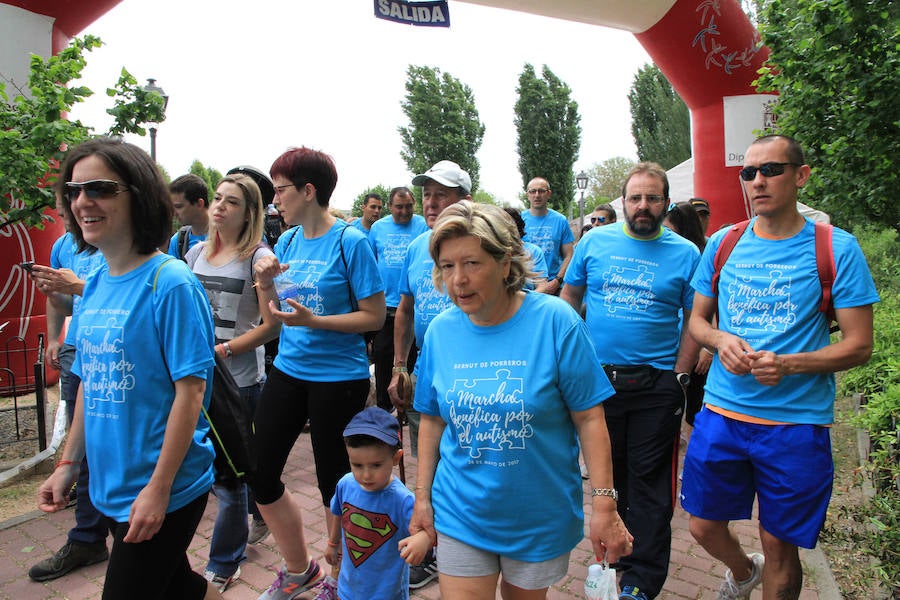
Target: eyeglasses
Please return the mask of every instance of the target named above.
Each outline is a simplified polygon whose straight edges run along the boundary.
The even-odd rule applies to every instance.
[[[128,190],[125,186],[117,181],[109,180],[92,180],[84,182],[67,182],[65,185],[66,190],[64,196],[69,203],[73,203],[83,192],[90,200],[105,199],[113,198],[120,193]],[[119,189],[121,185],[123,189]]]
[[[607,221],[607,217],[603,216],[600,216],[596,217],[591,217],[590,220],[591,223],[606,223]]]
[[[627,201],[631,204],[638,204],[644,197],[649,204],[662,204],[666,199],[661,195],[645,195],[635,194],[628,196]]]
[[[763,164],[758,167],[748,166],[741,169],[740,174],[741,179],[748,182],[755,179],[757,172],[761,173],[764,177],[772,177],[782,175],[785,171],[785,167],[789,165],[794,166],[801,166],[801,164],[789,162],[769,162]]]
[[[532,195],[543,194],[548,192],[551,190],[544,188],[536,188],[534,189],[529,189],[527,190],[527,194]]]
[[[293,184],[284,184],[286,185],[277,186],[273,186],[275,194],[275,195],[280,196],[283,190],[290,187],[295,187],[295,185]]]

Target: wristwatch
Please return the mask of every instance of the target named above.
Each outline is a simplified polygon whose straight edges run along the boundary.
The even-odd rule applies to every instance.
[[[690,385],[691,379],[689,374],[685,372],[676,373],[676,379],[679,384],[682,388],[686,388]]]

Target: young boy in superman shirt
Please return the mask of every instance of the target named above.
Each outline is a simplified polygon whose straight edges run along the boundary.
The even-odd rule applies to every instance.
[[[377,407],[368,407],[353,417],[343,433],[351,469],[339,482],[331,504],[332,513],[341,517],[341,530],[331,534],[325,558],[330,565],[341,565],[338,581],[338,595],[341,600],[395,600],[408,598],[409,564],[418,564],[433,544],[427,533],[420,532],[411,537],[408,528],[413,509],[414,496],[393,474],[393,468],[398,464],[402,454],[398,421],[386,411]],[[404,547],[404,557],[399,553],[401,543]]]

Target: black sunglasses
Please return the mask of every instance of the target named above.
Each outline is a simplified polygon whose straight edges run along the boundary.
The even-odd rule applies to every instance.
[[[104,199],[108,199],[114,197],[120,193],[128,190],[125,186],[116,181],[108,180],[92,180],[84,182],[67,182],[65,185],[66,189],[65,194],[66,200],[70,203],[74,202],[82,192],[91,200]]]
[[[604,216],[601,216],[597,217],[591,217],[590,220],[591,223],[595,223],[597,222],[601,223],[605,223],[608,219]]]
[[[764,177],[772,177],[784,174],[786,165],[797,166],[802,166],[798,164],[790,162],[769,162],[756,167],[749,166],[741,169],[740,174],[741,179],[748,182],[755,179],[757,172],[761,173]]]

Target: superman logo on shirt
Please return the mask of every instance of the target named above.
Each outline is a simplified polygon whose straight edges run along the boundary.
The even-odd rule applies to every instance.
[[[345,502],[342,505],[342,513],[341,522],[348,554],[354,566],[358,566],[364,562],[387,541],[394,537],[397,531],[397,527],[387,514],[370,512]]]

